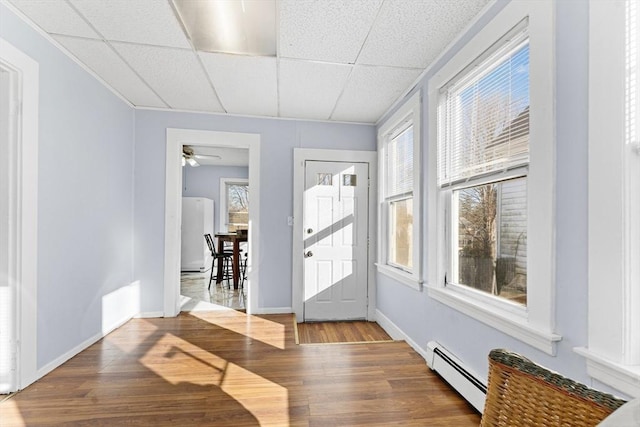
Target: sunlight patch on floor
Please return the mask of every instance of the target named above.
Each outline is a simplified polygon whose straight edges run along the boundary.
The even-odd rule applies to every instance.
[[[190,315],[233,332],[282,350],[285,350],[285,326],[280,323],[229,309],[228,316],[219,316],[219,310],[215,316],[208,315],[207,311],[199,311],[191,312]]]
[[[145,341],[157,331],[158,327],[144,319],[134,319],[133,324],[131,320],[126,324],[127,328],[120,328],[112,332],[105,336],[104,342],[115,346],[120,350],[126,353],[130,353],[134,351],[139,347],[140,343]],[[130,334],[135,334],[135,339],[131,339]]]
[[[172,334],[166,334],[139,360],[143,365],[171,384],[177,384],[186,382],[202,386],[221,385],[227,369],[227,361],[191,343]],[[159,358],[157,354],[163,354]]]
[[[193,298],[188,296],[180,295],[180,312],[210,311],[215,311],[219,310],[226,311],[234,311],[234,309],[230,308],[224,306],[201,300]]]
[[[285,426],[289,425],[289,400],[288,389],[260,376],[237,365],[230,363],[227,368],[227,371],[221,389],[238,402],[258,419],[261,425]]]
[[[12,420],[12,426],[20,427],[26,425],[22,418],[20,410],[18,404],[10,399],[6,401],[3,401],[0,413],[3,415],[0,418],[5,417]],[[20,419],[20,422],[15,422]],[[1,422],[0,425],[4,425]]]

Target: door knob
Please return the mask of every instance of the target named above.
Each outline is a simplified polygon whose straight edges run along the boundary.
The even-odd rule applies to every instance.
[[[309,258],[307,257],[312,257],[313,255],[312,251],[309,251],[304,254],[305,256],[305,257]]]

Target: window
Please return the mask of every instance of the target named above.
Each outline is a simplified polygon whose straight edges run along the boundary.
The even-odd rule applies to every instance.
[[[529,161],[529,49],[527,28],[522,25],[500,49],[475,66],[472,72],[462,74],[440,92],[438,154],[438,181],[440,190],[449,201],[450,211],[445,221],[449,249],[445,277],[448,283],[463,285],[526,306],[527,265],[526,258],[527,224],[527,168]]]
[[[380,183],[379,244],[378,270],[414,288],[420,288],[420,254],[418,242],[420,226],[419,207],[419,193],[420,171],[419,167],[420,113],[420,94],[418,93],[394,114],[380,129],[378,134],[380,175]]]
[[[638,92],[640,87],[639,74],[639,28],[638,3],[634,0],[621,0],[605,2],[591,0],[590,5],[589,58],[589,244],[589,297],[588,348],[577,348],[576,352],[586,357],[588,373],[596,379],[632,396],[640,397],[640,149]]]
[[[548,2],[511,2],[429,80],[430,128],[428,191],[427,211],[437,213],[428,219],[428,279],[430,296],[487,324],[550,354],[555,352],[554,342],[561,338],[554,333],[553,270],[554,251],[553,232],[554,211],[553,168],[554,151],[553,34],[549,29],[554,6]]]
[[[234,232],[241,229],[248,230],[249,204],[249,187],[248,180],[244,179],[226,178],[221,178],[221,188],[220,215],[223,220],[221,226],[228,232]]]

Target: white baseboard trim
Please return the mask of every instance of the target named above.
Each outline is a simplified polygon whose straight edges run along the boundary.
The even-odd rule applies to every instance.
[[[272,308],[268,307],[266,308],[259,308],[252,314],[288,314],[293,313],[293,311],[292,307],[274,307]]]
[[[73,357],[78,354],[123,325],[130,320],[134,316],[130,316],[123,319],[110,327],[103,332],[99,332],[58,357],[37,370],[37,379],[40,379]]]
[[[427,353],[426,349],[421,347],[394,323],[386,316],[380,311],[376,308],[376,320],[379,325],[395,340],[404,340],[408,344],[419,354],[427,361]]]
[[[136,318],[157,318],[164,317],[164,312],[160,311],[156,311],[152,312],[141,312],[132,317]]]

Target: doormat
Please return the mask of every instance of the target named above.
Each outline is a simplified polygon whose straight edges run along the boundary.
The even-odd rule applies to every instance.
[[[320,322],[296,323],[294,318],[294,325],[296,334],[296,344],[353,344],[368,343],[395,342],[376,322],[360,321]]]

